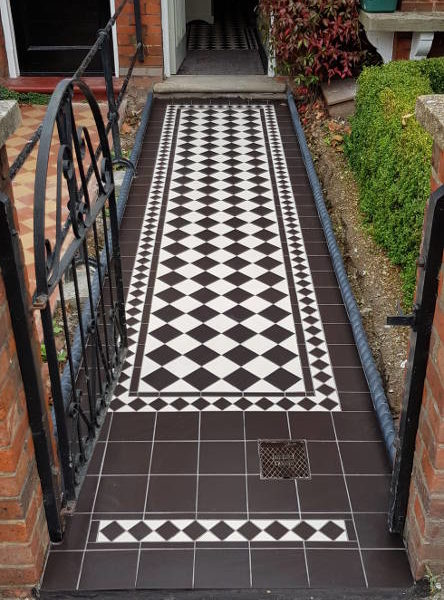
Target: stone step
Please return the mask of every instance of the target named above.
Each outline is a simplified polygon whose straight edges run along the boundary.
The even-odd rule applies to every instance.
[[[330,116],[335,117],[348,117],[354,113],[355,108],[356,82],[354,78],[348,78],[343,80],[335,80],[330,82],[329,84],[325,83],[321,85],[322,94],[327,105]]]
[[[224,76],[205,76],[183,75],[173,75],[164,81],[154,84],[154,93],[159,96],[170,95],[178,96],[183,95],[198,94],[199,96],[206,95],[214,95],[255,96],[267,96],[284,95],[286,90],[286,83],[264,75],[252,75],[246,76],[240,75],[236,75],[228,77]]]

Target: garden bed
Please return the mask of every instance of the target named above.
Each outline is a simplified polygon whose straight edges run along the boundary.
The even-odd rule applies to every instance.
[[[374,357],[381,375],[390,405],[395,417],[399,414],[402,397],[404,372],[409,332],[408,328],[394,328],[386,326],[386,316],[397,313],[397,303],[402,301],[403,293],[400,269],[392,264],[383,250],[377,245],[364,226],[363,217],[359,207],[357,185],[343,154],[342,139],[349,127],[344,121],[329,119],[323,108],[317,104],[306,112],[305,131],[319,178],[324,189],[324,195],[352,288],[361,311],[364,325]]]

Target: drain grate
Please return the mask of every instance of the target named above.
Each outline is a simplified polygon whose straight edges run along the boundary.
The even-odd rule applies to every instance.
[[[259,440],[258,444],[261,473],[261,479],[309,479],[311,476],[305,440]]]

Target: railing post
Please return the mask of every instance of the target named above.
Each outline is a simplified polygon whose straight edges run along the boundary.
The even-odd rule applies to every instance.
[[[100,30],[98,35],[102,37],[101,51],[103,68],[106,87],[108,106],[108,120],[110,121],[112,134],[115,159],[120,160],[122,157],[117,107],[114,93],[113,80],[113,73],[112,58],[109,35],[105,30]]]
[[[140,0],[133,0],[134,11],[136,32],[136,38],[138,49],[138,54],[137,54],[139,62],[144,62],[144,51],[142,35],[141,13],[140,8]]]

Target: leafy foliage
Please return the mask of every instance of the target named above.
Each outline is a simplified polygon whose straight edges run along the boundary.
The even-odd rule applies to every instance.
[[[51,95],[34,92],[19,92],[0,86],[0,100],[17,100],[21,104],[48,105]]]
[[[351,76],[363,57],[358,34],[359,30],[357,4],[354,0],[307,0],[303,1],[283,0],[260,0],[259,5],[262,23],[271,23],[270,28],[266,35],[270,48],[274,53],[280,70],[295,77],[297,82],[306,85],[312,85],[322,81],[328,81],[335,77],[345,78]]]
[[[395,61],[382,66],[366,68],[358,79],[358,91],[356,101],[356,113],[352,121],[352,133],[346,141],[346,152],[358,182],[360,193],[360,205],[370,230],[376,242],[384,248],[392,262],[401,267],[403,280],[404,302],[406,308],[412,304],[416,279],[416,264],[422,232],[424,207],[430,192],[430,164],[432,149],[432,139],[414,118],[416,100],[419,95],[444,92],[444,59],[430,59],[421,61]]]

